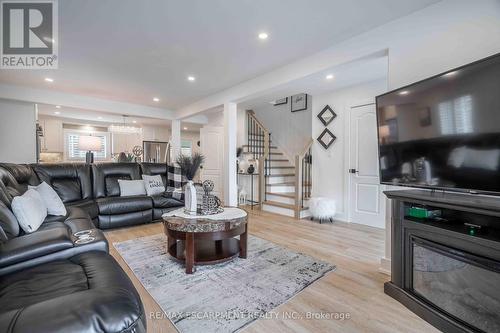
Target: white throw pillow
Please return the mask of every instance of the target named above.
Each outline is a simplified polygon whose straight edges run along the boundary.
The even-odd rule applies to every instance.
[[[161,175],[149,176],[151,175],[142,175],[142,176],[146,190],[147,195],[150,196],[160,194],[165,192],[165,187],[162,180]]]
[[[35,190],[29,189],[21,196],[14,197],[11,204],[12,210],[18,221],[21,228],[27,233],[31,233],[37,230],[46,218],[47,214],[47,208],[40,194]]]
[[[67,211],[62,201],[58,195],[52,187],[45,182],[43,182],[37,186],[28,186],[29,189],[35,190],[39,193],[47,208],[48,215],[63,216],[67,215]]]
[[[118,179],[118,183],[120,188],[120,196],[132,196],[145,195],[146,193],[144,182],[143,180],[128,180]]]

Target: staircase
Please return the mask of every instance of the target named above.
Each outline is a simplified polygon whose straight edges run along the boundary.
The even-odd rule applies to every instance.
[[[311,169],[312,158],[311,157],[311,150],[312,140],[307,146],[303,153],[291,159],[284,154],[277,146],[272,144],[272,135],[255,116],[254,112],[250,110],[247,113],[247,144],[243,147],[246,152],[252,153],[254,158],[259,160],[259,200],[262,210],[293,217],[299,219],[309,215],[307,204],[311,194],[311,182],[312,178]]]

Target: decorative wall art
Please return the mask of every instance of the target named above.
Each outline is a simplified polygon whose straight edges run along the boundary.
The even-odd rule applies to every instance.
[[[287,104],[288,102],[288,97],[283,98],[279,99],[278,99],[274,101],[273,105],[275,106]]]
[[[320,144],[326,149],[328,149],[332,143],[336,140],[336,138],[326,127],[323,132],[321,134],[317,139]]]
[[[302,111],[307,109],[307,94],[303,93],[302,94],[298,94],[293,96],[291,96],[291,112],[293,112]]]
[[[326,105],[323,109],[317,116],[324,125],[324,126],[328,126],[336,117],[337,115],[329,105]]]

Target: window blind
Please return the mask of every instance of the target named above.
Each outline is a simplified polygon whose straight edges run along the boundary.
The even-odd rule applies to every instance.
[[[84,135],[76,133],[67,133],[67,143],[68,159],[85,159],[87,151],[82,151],[78,149],[80,136],[85,136],[89,134]],[[101,142],[101,147],[99,151],[94,151],[94,157],[97,159],[105,159],[107,158],[106,154],[107,150],[107,139],[106,135],[93,134],[99,138]]]

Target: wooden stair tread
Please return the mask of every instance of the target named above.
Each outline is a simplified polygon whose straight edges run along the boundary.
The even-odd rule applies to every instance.
[[[266,177],[291,177],[296,175],[294,174],[278,174],[274,175],[266,175]]]
[[[293,210],[295,210],[295,205],[291,204],[287,204],[270,200],[267,200],[262,203],[265,204],[277,207]],[[302,211],[308,210],[310,208],[306,207],[302,207],[301,210]]]
[[[266,195],[270,195],[282,197],[291,198],[295,198],[295,192],[274,192],[266,191]]]
[[[286,159],[272,159],[271,162],[290,162]]]
[[[295,169],[295,167],[293,166],[271,166],[269,167],[268,165],[267,169]]]
[[[294,210],[295,208],[295,206],[291,204],[287,204],[279,202],[268,200],[264,201],[263,204],[265,204],[278,207],[283,208]]]
[[[281,183],[278,183],[266,184],[266,186],[295,186],[295,182],[285,182]]]

